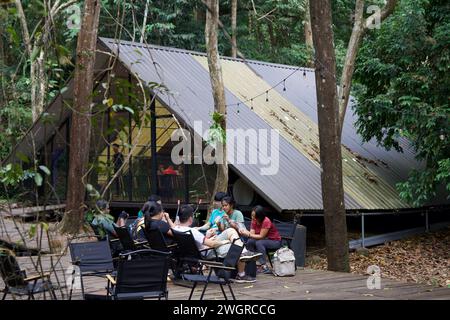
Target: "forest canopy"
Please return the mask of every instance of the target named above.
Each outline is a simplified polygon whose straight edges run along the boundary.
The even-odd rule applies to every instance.
[[[418,159],[424,163],[424,170],[411,172],[409,179],[398,185],[401,197],[416,205],[421,205],[434,196],[439,185],[444,185],[450,193],[449,107],[450,89],[449,69],[450,65],[450,5],[446,0],[399,0],[395,12],[378,28],[366,34],[358,55],[352,93],[357,98],[358,130],[365,140],[376,139],[384,148],[402,150],[397,140],[404,138],[412,142]],[[45,105],[62,90],[74,71],[77,29],[67,27],[76,12],[73,5],[83,8],[82,1],[56,1],[19,0],[0,2],[0,159],[4,159],[33,122],[32,104]],[[98,36],[117,38],[191,50],[205,51],[204,33],[206,10],[202,0],[102,0]],[[299,66],[311,66],[313,53],[305,42],[306,0],[244,0],[238,1],[237,18],[237,47],[245,58]],[[341,71],[352,29],[355,0],[332,0],[334,38],[338,76]],[[219,50],[222,55],[231,55],[231,44],[228,37],[231,32],[231,1],[220,1],[220,20],[223,26],[219,30]],[[366,5],[383,3],[381,1],[366,1]]]

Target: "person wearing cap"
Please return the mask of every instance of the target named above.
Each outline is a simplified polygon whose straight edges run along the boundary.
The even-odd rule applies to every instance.
[[[226,193],[222,192],[218,192],[215,194],[213,206],[215,208],[212,212],[209,219],[204,225],[200,227],[196,227],[197,230],[201,231],[205,231],[207,232],[207,236],[212,236],[220,233],[217,223],[221,219],[224,214],[224,212],[221,208],[221,202],[224,197],[226,197]]]

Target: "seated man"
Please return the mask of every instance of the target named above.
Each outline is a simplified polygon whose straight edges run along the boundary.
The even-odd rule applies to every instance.
[[[244,245],[235,229],[231,228],[224,230],[221,234],[208,237],[204,235],[196,229],[191,227],[193,220],[193,208],[187,204],[181,208],[179,215],[180,225],[175,226],[174,230],[182,232],[191,231],[198,248],[200,250],[208,248],[214,248],[218,257],[223,258],[226,256],[234,240],[236,240],[234,243],[243,247]],[[250,258],[255,259],[261,256],[261,253],[248,254],[248,251],[244,248],[243,254],[237,266],[238,274],[235,281],[239,283],[242,282],[256,282],[255,278],[250,277],[245,274],[245,263],[242,258],[245,257],[248,262]],[[215,255],[210,249],[205,256],[206,259],[215,257]]]

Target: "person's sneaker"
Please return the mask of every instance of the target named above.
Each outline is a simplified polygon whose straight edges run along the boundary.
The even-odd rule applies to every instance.
[[[239,260],[243,262],[252,261],[259,259],[262,255],[261,253],[258,253],[250,251],[246,251],[242,253],[240,258]]]
[[[273,274],[272,270],[267,266],[261,266],[261,267],[257,269],[257,273],[268,274]]]
[[[247,275],[242,276],[237,275],[235,279],[233,281],[237,283],[252,283],[256,282],[256,279]]]

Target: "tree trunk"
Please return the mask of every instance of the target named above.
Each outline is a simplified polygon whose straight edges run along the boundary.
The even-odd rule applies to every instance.
[[[64,233],[75,234],[81,231],[84,223],[84,202],[86,173],[88,164],[89,156],[91,128],[91,109],[93,85],[94,73],[95,53],[99,20],[100,6],[100,0],[86,0],[85,3],[83,19],[77,42],[77,52],[74,82],[74,101],[71,126],[70,131],[70,147],[69,164],[68,185],[66,209],[61,231]]]
[[[145,31],[147,22],[148,12],[149,4],[149,0],[147,0],[146,3],[145,8],[143,21],[142,26],[140,41],[140,43],[144,43],[143,42],[145,38]]]
[[[313,39],[311,25],[310,7],[309,0],[305,0],[305,17],[304,21],[305,21],[304,25],[304,29],[305,41],[306,46],[310,51],[312,54],[313,48]],[[313,67],[314,63],[311,54],[311,57],[307,64],[308,64],[308,67]]]
[[[226,132],[226,108],[224,86],[221,67],[218,50],[218,40],[217,36],[219,9],[218,0],[209,0],[205,3],[207,4],[206,21],[205,33],[208,65],[214,102],[214,110],[224,116],[220,124],[223,130]],[[227,192],[228,184],[228,168],[227,163],[226,140],[222,144],[217,142],[216,154],[217,156],[217,150],[222,149],[223,158],[218,160],[216,177],[211,202],[212,204],[215,193],[220,191]]]
[[[28,28],[25,15],[24,12],[21,2],[21,0],[15,0],[15,3],[21,27],[21,30],[23,39],[27,53],[30,58],[32,51],[32,50]]]
[[[32,114],[33,121],[35,122],[44,109],[45,105],[45,100],[48,84],[48,80],[45,65],[48,45],[47,44],[50,33],[50,27],[57,13],[65,9],[77,1],[75,0],[71,0],[61,4],[59,0],[55,1],[53,5],[46,14],[45,18],[45,22],[40,36],[37,36],[32,46],[26,19],[21,0],[15,0],[15,3],[21,27],[21,31],[27,54],[30,59],[34,50],[39,51],[39,54],[30,63],[31,100]]]
[[[272,57],[274,57],[277,50],[276,49],[277,47],[277,43],[274,30],[273,27],[273,23],[270,21],[268,21],[267,24],[268,31],[270,42],[270,48]]]
[[[376,18],[374,14],[366,19],[363,18],[364,10],[364,0],[357,0],[355,7],[355,20],[350,40],[348,46],[339,88],[339,92],[338,96],[339,102],[339,115],[340,131],[342,132],[346,112],[351,90],[352,81],[357,55],[363,38],[366,33]],[[398,0],[388,0],[387,2],[380,12],[379,21],[380,23],[386,19],[394,10]]]
[[[46,55],[44,49],[39,49],[39,54],[34,61],[31,62],[31,69],[30,73],[31,79],[31,87],[32,117],[34,123],[43,111],[45,106],[45,99],[47,87],[47,76],[45,67]]]
[[[341,141],[340,137],[339,116],[336,81],[335,82],[336,64],[332,26],[331,4],[329,0],[313,0],[310,5],[313,39],[315,50],[315,68],[319,132],[320,150],[322,197],[323,201],[325,224],[325,231],[327,252],[328,270],[349,272],[348,240],[347,236],[346,215],[344,203],[344,194],[342,174]]]
[[[237,56],[237,23],[237,0],[232,0],[231,3],[231,34],[231,43],[232,47],[231,56],[234,58],[238,57]]]
[[[0,98],[0,108],[4,108],[4,104],[7,100],[6,91],[7,93],[6,76],[2,76],[0,80],[1,89]],[[0,68],[3,69],[7,64],[7,59],[4,48],[5,47],[3,37],[0,37]],[[0,34],[3,34],[4,31],[3,24],[0,24]],[[0,115],[0,130],[4,131],[3,130],[2,125],[2,118]]]

